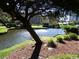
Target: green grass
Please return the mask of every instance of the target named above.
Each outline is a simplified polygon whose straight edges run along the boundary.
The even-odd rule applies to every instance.
[[[77,54],[63,54],[63,55],[51,56],[47,59],[79,59],[79,55]]]
[[[12,52],[16,50],[18,48],[22,48],[26,46],[28,44],[35,43],[33,41],[29,40],[27,42],[27,40],[19,44],[17,44],[9,48],[3,49],[5,50],[0,50],[0,59],[2,59],[7,56]]]
[[[45,28],[47,28],[42,26],[43,25],[32,25],[32,28],[40,29]]]
[[[76,26],[74,25],[65,25],[61,24],[60,27],[64,29],[67,28],[76,28]]]
[[[78,34],[78,38],[79,40],[79,36]]]
[[[4,26],[0,26],[0,33],[4,33],[8,31],[8,30],[9,29]]]
[[[57,40],[55,37],[41,37],[41,40],[44,41],[46,40],[49,41],[52,39],[55,43]]]

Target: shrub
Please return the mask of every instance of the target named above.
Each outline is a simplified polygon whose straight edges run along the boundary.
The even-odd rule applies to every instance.
[[[65,29],[68,28],[77,28],[75,26],[69,25],[61,25],[61,28]]]
[[[75,24],[75,22],[71,22],[73,21],[69,22],[69,26],[70,25],[74,26]]]
[[[52,38],[48,40],[48,47],[52,47],[56,48],[56,44],[53,40]]]
[[[78,38],[77,34],[73,33],[70,33],[69,35],[70,39],[75,40],[79,39]]]
[[[69,38],[70,40],[69,35],[65,35],[64,38],[64,40],[69,40]]]
[[[53,24],[54,28],[60,28],[59,24],[55,24],[54,26]]]
[[[49,24],[47,23],[43,23],[43,27],[49,27]]]
[[[57,37],[57,42],[64,43],[65,43],[63,40],[62,36],[57,36],[56,39]]]
[[[58,41],[63,40],[61,36],[58,36],[56,37]]]
[[[70,32],[78,34],[78,28],[75,27],[77,26],[67,25],[61,25],[61,28],[63,28],[67,34]]]
[[[76,34],[78,34],[78,28],[72,28],[68,31]]]

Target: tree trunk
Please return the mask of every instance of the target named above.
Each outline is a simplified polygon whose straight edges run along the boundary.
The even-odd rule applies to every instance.
[[[31,26],[29,22],[25,23],[27,22],[23,23],[25,28],[26,30],[27,28],[27,30],[36,42],[36,44],[42,44],[42,42],[37,34]]]
[[[23,27],[27,30],[36,42],[37,45],[41,45],[42,43],[42,42],[37,34],[31,26],[29,20],[26,19],[20,16],[18,17],[17,15],[18,20],[19,20],[23,23]]]

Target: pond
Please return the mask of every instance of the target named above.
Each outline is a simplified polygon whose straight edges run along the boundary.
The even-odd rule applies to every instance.
[[[10,47],[14,45],[22,42],[26,40],[32,39],[32,38],[29,33],[25,30],[11,30],[7,33],[2,35],[0,35],[0,50],[3,49]],[[49,28],[51,29],[39,29],[35,30],[38,35],[41,36],[54,36],[58,34],[65,34],[64,31],[65,30],[59,29],[53,29]]]

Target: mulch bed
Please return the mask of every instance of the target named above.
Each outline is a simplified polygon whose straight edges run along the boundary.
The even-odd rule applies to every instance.
[[[48,50],[48,47],[46,45],[45,47],[43,43],[40,53],[39,57],[40,56],[38,59],[48,59],[49,56],[54,56],[60,54],[79,54],[79,41],[75,41],[71,40],[73,41],[65,41],[64,40],[65,44],[59,43],[57,43],[57,47],[52,49],[53,50]],[[23,48],[18,49],[8,56],[7,55],[6,59],[29,59],[31,56],[33,52],[34,48],[32,46],[34,45],[31,44]]]

